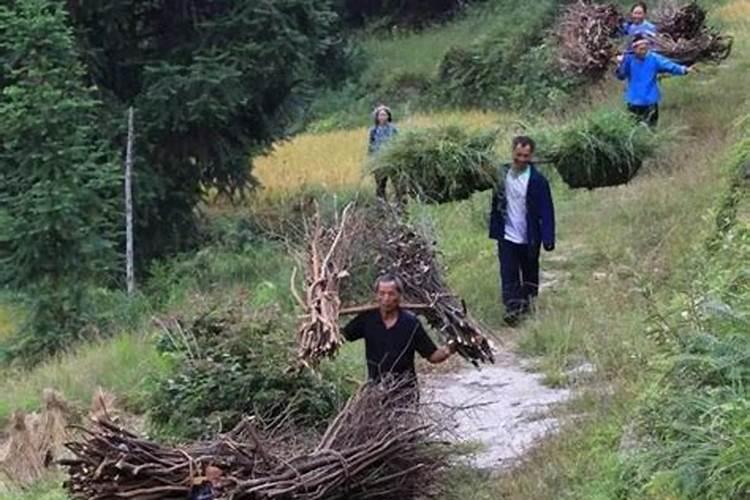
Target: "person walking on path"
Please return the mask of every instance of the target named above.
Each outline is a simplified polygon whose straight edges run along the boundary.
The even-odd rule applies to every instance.
[[[502,298],[505,309],[505,323],[514,327],[523,316],[531,311],[533,300],[537,297],[539,288],[539,260],[541,246],[547,251],[555,250],[555,219],[553,202],[548,181],[536,168],[531,160],[536,144],[530,137],[520,136],[512,140],[512,164],[499,167],[496,185],[492,194],[489,232],[489,236],[497,241],[502,288]]]
[[[375,154],[392,138],[398,133],[397,127],[392,123],[393,119],[392,112],[386,105],[380,105],[373,110],[374,126],[369,129],[368,136],[368,154],[371,155]],[[382,199],[386,199],[386,190],[388,178],[376,172],[375,174],[376,188],[376,195]]]
[[[661,99],[661,94],[658,82],[658,75],[665,73],[675,75],[685,75],[694,71],[694,67],[688,67],[680,65],[657,53],[650,51],[649,42],[643,35],[636,35],[633,45],[633,53],[618,56],[617,79],[626,81],[625,98],[628,110],[632,113],[642,122],[652,127],[657,126],[659,115],[659,103]]]
[[[420,321],[416,316],[400,307],[403,290],[403,284],[396,276],[384,275],[376,280],[375,287],[378,305],[378,309],[361,313],[348,323],[343,330],[344,337],[349,341],[365,340],[365,352],[369,381],[376,383],[386,376],[405,378],[406,387],[416,390],[417,384],[415,365],[415,356],[416,352],[433,364],[445,362],[456,350],[455,344],[449,343],[438,349],[425,331]]]

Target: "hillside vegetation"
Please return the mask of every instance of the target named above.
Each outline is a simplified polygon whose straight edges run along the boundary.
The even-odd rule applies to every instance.
[[[410,204],[409,217],[434,234],[450,284],[476,317],[496,331],[503,348],[529,358],[550,385],[576,388],[573,402],[555,410],[565,423],[556,435],[540,444],[511,470],[494,475],[459,466],[448,472],[445,499],[655,499],[747,498],[750,494],[750,394],[750,309],[750,188],[747,171],[750,160],[750,105],[745,78],[750,68],[750,0],[711,1],[711,20],[735,35],[734,55],[720,67],[705,67],[697,77],[664,80],[663,127],[671,138],[628,185],[591,191],[570,190],[549,167],[558,218],[559,238],[556,252],[542,256],[545,283],[536,316],[517,330],[504,328],[499,298],[497,250],[486,235],[488,192],[478,193],[464,201],[437,205]],[[232,203],[212,192],[202,203],[195,248],[150,264],[133,299],[103,284],[93,288],[87,318],[97,329],[87,340],[29,367],[3,359],[28,310],[15,293],[0,294],[0,422],[6,423],[14,409],[36,410],[44,387],[57,387],[74,407],[85,409],[98,386],[116,395],[121,410],[151,418],[146,430],[165,439],[182,439],[251,409],[243,403],[278,398],[284,387],[248,382],[256,371],[268,370],[269,380],[277,377],[285,356],[292,354],[295,307],[288,291],[293,261],[287,245],[298,237],[298,221],[312,198],[329,214],[351,199],[371,199],[375,188],[365,165],[370,104],[387,99],[402,130],[455,124],[467,129],[495,126],[500,156],[508,155],[510,137],[525,127],[557,126],[604,108],[622,107],[620,85],[610,81],[593,90],[568,79],[547,78],[548,40],[543,34],[553,21],[558,1],[516,4],[502,0],[477,3],[449,22],[418,31],[357,33],[365,68],[340,86],[318,91],[305,131],[277,143],[246,167],[263,188]],[[185,353],[165,346],[165,331],[154,319],[190,318],[238,299],[248,310],[230,327],[253,341],[249,351],[240,344],[225,365],[218,362],[196,377],[205,365],[191,364]],[[326,364],[308,402],[320,420],[331,412],[328,403],[347,394],[364,376],[362,345],[345,345],[337,360]],[[66,499],[55,474],[24,491],[0,487],[0,500]],[[488,66],[519,77],[480,79]],[[208,340],[199,347],[210,359],[216,346]],[[576,376],[580,366],[591,366],[589,376]],[[214,395],[221,403],[214,414],[210,408]],[[446,60],[457,66],[446,74]],[[263,344],[275,351],[264,357]],[[480,61],[467,69],[466,60]]]

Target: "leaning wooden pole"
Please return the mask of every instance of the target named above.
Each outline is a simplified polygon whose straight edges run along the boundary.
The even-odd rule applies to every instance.
[[[128,133],[126,150],[125,173],[125,197],[126,219],[126,272],[127,292],[129,296],[133,294],[135,289],[133,239],[133,217],[132,184],[133,153],[134,137],[134,112],[131,106],[128,111]]]

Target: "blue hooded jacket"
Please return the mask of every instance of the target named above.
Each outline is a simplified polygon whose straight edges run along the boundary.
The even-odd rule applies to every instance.
[[[684,75],[688,72],[686,67],[678,64],[659,54],[649,51],[643,59],[639,58],[633,54],[626,54],[622,62],[616,70],[616,75],[619,80],[627,80],[625,95],[625,100],[628,104],[636,106],[649,106],[660,103],[661,95],[657,78],[658,74],[665,73],[676,75]]]
[[[530,173],[526,196],[527,220],[527,241],[530,248],[537,254],[542,243],[547,249],[553,249],[555,245],[555,222],[554,207],[548,180],[531,164],[529,164]],[[492,195],[489,231],[489,237],[500,242],[504,241],[505,231],[505,221],[507,214],[507,200],[505,196],[505,179],[511,167],[507,164],[499,167],[497,175],[498,179]]]

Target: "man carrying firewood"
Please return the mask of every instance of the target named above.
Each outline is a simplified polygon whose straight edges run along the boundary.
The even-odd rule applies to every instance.
[[[643,35],[636,35],[632,46],[633,54],[627,53],[618,57],[618,67],[616,71],[617,78],[626,82],[625,99],[629,111],[633,114],[642,122],[652,127],[657,125],[659,114],[659,104],[661,97],[658,81],[658,76],[664,73],[681,76],[694,72],[694,67],[688,67],[680,65],[657,53],[650,51],[650,43],[647,37]]]
[[[415,352],[432,363],[442,363],[457,351],[455,343],[450,342],[438,349],[424,329],[419,319],[413,314],[401,308],[401,299],[403,292],[403,285],[400,279],[391,275],[385,275],[378,278],[375,284],[375,291],[378,305],[378,309],[360,313],[343,328],[344,337],[349,341],[364,339],[368,374],[368,379],[372,382],[377,382],[386,376],[405,377],[416,387]]]
[[[539,260],[541,247],[550,252],[555,248],[555,223],[554,208],[548,180],[536,169],[531,160],[535,149],[535,142],[527,136],[517,136],[512,141],[512,164],[502,166],[498,169],[497,182],[492,195],[489,234],[490,238],[497,240],[502,286],[502,298],[505,308],[504,320],[510,326],[516,326],[523,316],[531,311],[534,298],[538,295],[539,281]]]

